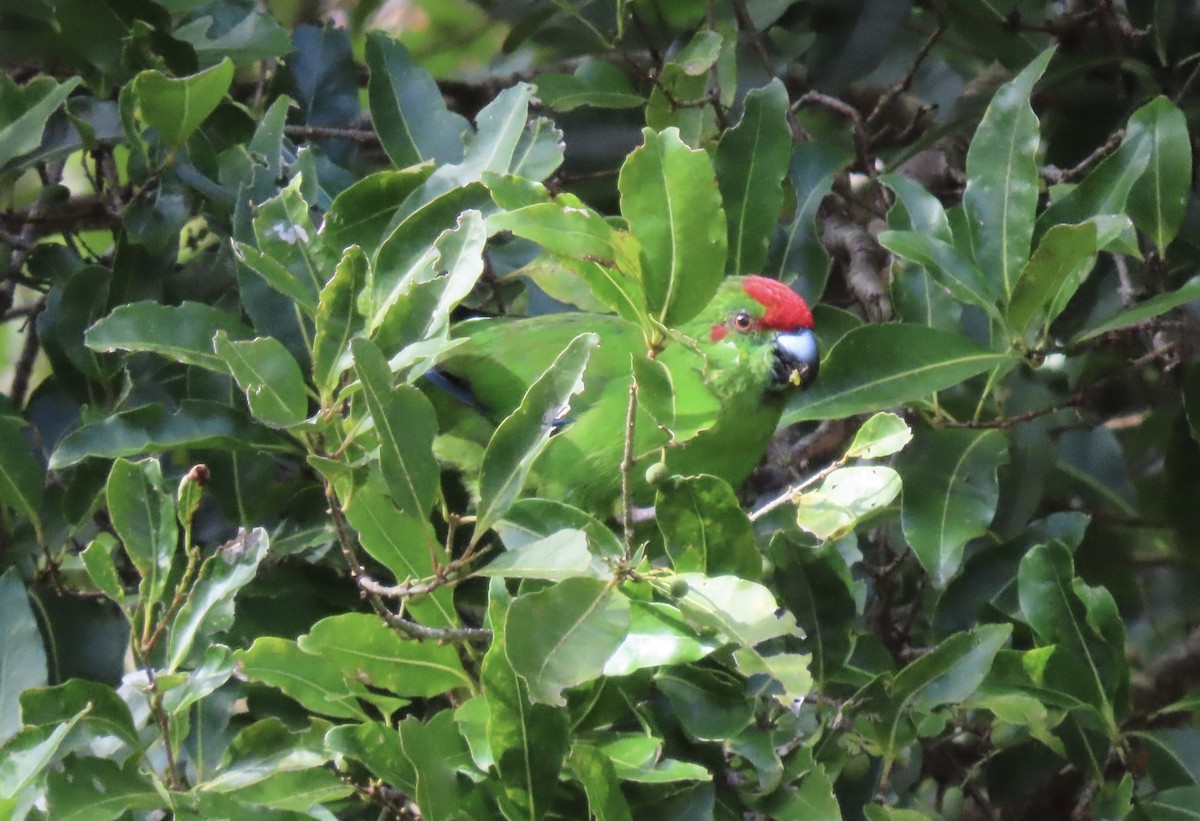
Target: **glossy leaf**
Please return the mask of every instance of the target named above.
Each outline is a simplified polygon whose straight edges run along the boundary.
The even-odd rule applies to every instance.
[[[231,342],[224,332],[218,331],[213,339],[213,350],[226,364],[238,385],[245,394],[252,414],[260,421],[272,427],[288,427],[300,423],[307,417],[308,403],[306,386],[298,364],[282,343],[271,337],[261,337],[255,340]]]
[[[312,712],[336,718],[365,720],[369,717],[358,702],[359,698],[370,700],[370,691],[354,679],[343,676],[341,672],[317,656],[303,652],[294,642],[274,637],[259,637],[249,649],[236,651],[234,655],[241,673],[249,680],[276,687]]]
[[[601,675],[605,663],[625,638],[630,625],[630,605],[627,598],[614,590],[611,584],[597,579],[570,578],[544,590],[519,597],[510,607],[506,621],[507,655],[513,669],[528,685],[530,699],[535,703],[563,706],[566,702],[562,695],[563,689],[589,681]]]
[[[379,349],[368,340],[361,338],[353,340],[352,346],[356,367],[379,442],[379,461],[390,495],[401,511],[422,521],[432,506],[436,497],[439,472],[433,456],[432,447],[436,424],[432,407],[422,393],[409,386],[392,387],[390,370]]]
[[[130,811],[159,810],[165,802],[151,781],[140,772],[137,757],[130,757],[123,766],[105,758],[72,756],[64,760],[62,772],[52,771],[47,778],[49,804],[55,818],[67,821],[110,821]]]
[[[833,471],[814,489],[805,492],[797,502],[796,519],[798,526],[822,540],[836,539],[846,534],[863,520],[889,505],[899,495],[901,488],[900,476],[892,468],[881,466],[843,468]]]
[[[403,45],[382,32],[371,32],[366,39],[366,62],[370,72],[368,95],[373,123],[385,150],[395,166],[402,168],[431,160],[441,164],[461,161],[463,154],[462,136],[469,130],[469,124],[459,115],[448,111],[441,93],[428,71],[415,65]]]
[[[836,175],[852,158],[851,150],[836,141],[816,139],[793,147],[787,177],[796,198],[795,214],[788,225],[777,228],[771,241],[765,272],[775,276],[786,282],[796,280],[803,284],[800,289],[814,303],[823,292],[828,275],[828,256],[821,243],[816,218],[820,204],[831,188]]]
[[[84,336],[85,344],[93,350],[106,351],[154,352],[173,360],[225,374],[228,369],[223,359],[213,352],[212,342],[215,332],[224,331],[231,341],[252,339],[256,334],[229,313],[198,302],[185,302],[178,306],[168,306],[153,302],[136,302],[122,305],[88,329]]]
[[[528,685],[517,672],[508,655],[510,638],[507,625],[513,601],[506,591],[502,580],[494,579],[489,588],[488,622],[493,631],[493,642],[483,660],[481,674],[489,712],[486,734],[506,798],[522,817],[538,818],[544,814],[557,791],[557,783],[570,742],[569,723],[567,713],[550,705],[531,702]]]
[[[112,687],[102,683],[80,679],[72,679],[52,687],[31,686],[21,694],[19,714],[24,724],[30,727],[50,726],[71,720],[78,715],[83,715],[77,720],[78,736],[86,736],[91,740],[104,738],[107,742],[118,741],[135,751],[142,748],[129,706]]]
[[[775,77],[768,85],[750,91],[745,99],[743,116],[739,124],[723,135],[713,160],[728,225],[728,252],[726,271],[733,274],[757,273],[763,269],[767,257],[768,243],[778,220],[783,197],[782,182],[788,169],[792,142],[790,128],[786,120],[789,98],[782,81]]]
[[[879,243],[896,255],[922,266],[934,281],[947,290],[960,301],[991,311],[999,295],[996,284],[987,278],[969,258],[949,242],[933,236],[913,231],[885,231],[879,235]]]
[[[1121,701],[1127,692],[1129,671],[1124,656],[1125,628],[1117,613],[1111,594],[1103,588],[1089,588],[1075,577],[1073,559],[1069,550],[1059,541],[1032,548],[1021,561],[1018,573],[1018,588],[1021,611],[1043,644],[1060,644],[1060,650],[1073,656],[1081,675],[1069,670],[1069,679],[1064,690],[1085,699],[1102,714],[1111,727],[1125,709]]]
[[[876,413],[860,427],[845,454],[845,458],[878,458],[891,455],[903,449],[912,439],[912,431],[902,418],[892,413]]]
[[[901,519],[905,537],[936,586],[944,586],[959,569],[966,542],[985,533],[993,518],[999,497],[997,470],[1008,461],[1008,439],[998,430],[973,431],[945,429],[922,434],[900,459],[899,470],[904,479],[904,494]]]
[[[717,634],[727,641],[749,648],[769,639],[781,636],[799,634],[794,615],[785,611],[779,613],[775,597],[765,586],[731,576],[709,577],[695,572],[678,575],[688,585],[684,594],[675,603],[688,620],[701,629]]]
[[[966,161],[967,184],[963,197],[971,249],[977,265],[983,271],[994,272],[999,290],[1006,298],[1011,294],[1019,272],[1029,257],[1038,192],[1037,153],[1040,133],[1038,120],[1029,103],[1032,88],[1045,70],[1055,51],[1050,49],[1043,52],[1015,78],[997,90],[971,142]]]
[[[712,636],[703,635],[684,620],[678,608],[662,602],[635,601],[631,601],[631,619],[628,632],[621,644],[606,662],[603,671],[605,676],[623,676],[640,669],[675,664],[684,664],[704,658],[719,647],[723,641]]]
[[[230,88],[234,74],[234,63],[227,58],[217,65],[188,77],[172,78],[156,70],[144,71],[134,78],[131,87],[136,95],[141,116],[148,125],[156,129],[167,142],[177,145],[182,144],[218,106]]]
[[[519,494],[536,458],[548,444],[555,422],[567,408],[571,399],[582,387],[581,378],[591,352],[600,343],[596,334],[580,334],[573,339],[545,372],[530,386],[518,408],[498,426],[485,451],[480,476],[480,496],[474,540],[478,540],[508,510]]]
[[[751,522],[741,508],[732,487],[726,482],[714,476],[674,477],[659,487],[655,499],[656,520],[673,567],[680,572],[698,572],[713,576],[729,574],[751,579],[760,578],[762,571],[762,558],[757,547]]]
[[[1057,225],[1047,231],[1037,249],[1022,270],[1013,290],[1005,318],[1010,329],[1023,341],[1032,324],[1056,299],[1062,289],[1078,282],[1092,267],[1098,248],[1096,225],[1090,221],[1077,225]],[[1046,322],[1052,320],[1054,316],[1045,316]]]
[[[357,299],[369,278],[369,261],[358,245],[350,245],[345,251],[331,278],[321,291],[316,313],[312,360],[313,380],[321,394],[323,404],[327,406],[344,373],[352,365],[351,340],[363,332],[365,320],[357,310]]]
[[[238,536],[221,546],[215,554],[204,560],[196,580],[185,601],[172,620],[167,649],[167,671],[173,671],[186,661],[197,642],[226,630],[233,624],[236,594],[253,579],[268,550],[269,536],[261,527],[247,532],[240,529]]]
[[[58,724],[25,729],[7,740],[3,747],[4,758],[0,765],[0,800],[12,799],[45,771],[63,742],[79,720],[86,714],[86,709]]]
[[[356,489],[344,511],[347,518],[356,531],[363,550],[390,571],[397,582],[417,581],[435,576],[434,557],[448,561],[428,521],[400,511],[385,492],[380,477],[372,475],[363,486]],[[442,586],[428,595],[408,602],[407,609],[423,624],[436,627],[457,625],[458,621],[453,605],[453,590]]]
[[[47,662],[41,636],[28,600],[28,595],[16,568],[9,568],[0,578],[0,606],[6,615],[0,634],[0,656],[6,661],[0,669],[0,744],[17,733],[21,726],[20,695],[25,689],[44,685],[47,680]]]
[[[800,546],[782,534],[772,539],[771,554],[781,598],[805,633],[802,648],[812,653],[811,672],[819,689],[845,663],[853,646],[851,629],[856,609],[847,566],[830,544],[816,549]]]
[[[618,184],[621,195],[621,210],[642,250],[642,274],[648,306],[655,319],[669,326],[676,326],[693,317],[711,300],[725,271],[726,229],[720,194],[710,160],[704,152],[688,148],[673,128],[658,134],[648,128],[643,130],[643,145],[630,154],[621,169]]]
[[[892,407],[923,398],[985,371],[1013,361],[1013,354],[989,351],[955,334],[923,326],[900,324],[862,326],[847,333],[828,354],[822,364],[820,377],[814,386],[791,402],[781,421],[783,425],[810,419],[838,418]]]
[[[1186,212],[1192,172],[1192,152],[1187,122],[1183,112],[1167,97],[1159,96],[1130,116],[1129,127],[1144,129],[1150,152],[1148,167],[1129,192],[1128,211],[1136,227],[1148,235],[1161,255],[1178,233]]]
[[[18,97],[20,111],[7,110],[0,117],[0,170],[4,169],[17,158],[35,151],[39,147],[50,115],[64,103],[71,92],[82,80],[76,76],[60,84],[47,76],[30,81],[22,90],[6,75],[0,82],[0,93],[14,103]]]
[[[117,541],[110,533],[100,533],[80,555],[89,576],[98,589],[115,602],[124,603],[125,593],[113,559],[112,552],[117,545]]]
[[[578,530],[564,530],[514,549],[509,549],[499,555],[486,565],[477,569],[473,575],[490,577],[517,578],[534,578],[555,581],[581,576],[603,577],[607,575],[605,565],[594,561],[587,548],[586,534]]]
[[[367,685],[382,688],[402,696],[428,698],[458,687],[474,688],[452,646],[409,641],[402,638],[375,615],[363,613],[344,613],[318,621],[308,633],[297,640],[301,650],[319,657],[344,675]]]
[[[112,459],[160,452],[178,447],[214,447],[228,450],[241,449],[258,451],[283,450],[287,445],[260,425],[255,424],[245,414],[220,403],[203,400],[185,400],[172,412],[160,405],[153,404],[114,414],[93,423],[85,424],[63,437],[50,457],[49,468],[56,469],[71,466],[90,456]]]
[[[316,310],[319,294],[339,257],[317,236],[317,230],[310,217],[308,204],[303,195],[303,175],[298,173],[280,193],[255,206],[252,221],[257,248],[244,243],[235,246],[236,256],[272,288],[290,299],[303,310],[305,319],[311,318]]]
[[[604,109],[636,108],[644,104],[645,100],[633,87],[624,73],[617,67],[603,60],[591,60],[582,64],[571,74],[547,72],[537,76],[537,95],[545,105],[556,111],[567,111],[586,106]]]
[[[1189,280],[1176,290],[1156,295],[1103,321],[1072,338],[1072,344],[1077,344],[1113,331],[1133,326],[1185,304],[1200,299],[1200,276]]]
[[[728,672],[692,666],[662,668],[654,677],[656,684],[670,700],[673,711],[686,731],[699,739],[717,741],[737,736],[750,723],[754,715],[755,700],[747,694],[745,684]]]
[[[598,821],[632,821],[632,816],[627,802],[620,790],[616,771],[611,759],[589,744],[575,744],[571,750],[568,765],[575,779],[581,783],[587,797],[589,814]]]
[[[40,509],[42,504],[45,471],[39,460],[35,458],[23,433],[26,423],[18,416],[0,416],[0,501],[31,522],[41,539],[42,526]]]
[[[140,591],[145,606],[149,607],[161,597],[165,590],[173,559],[178,548],[179,537],[175,501],[164,479],[158,459],[149,459],[135,463],[119,458],[113,465],[106,485],[106,498],[110,518],[127,554],[138,570],[142,579]]]
[[[339,193],[333,200],[325,216],[321,231],[325,243],[337,253],[353,245],[359,245],[368,256],[373,256],[387,235],[386,231],[403,202],[425,182],[433,170],[431,164],[413,168],[377,171],[362,178]]]

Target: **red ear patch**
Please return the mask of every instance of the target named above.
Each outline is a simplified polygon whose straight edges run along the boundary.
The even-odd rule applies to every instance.
[[[766,312],[760,320],[760,325],[779,331],[793,331],[799,328],[810,329],[813,324],[812,314],[805,300],[786,285],[776,280],[756,275],[744,277],[743,288],[748,295],[766,308]]]
[[[713,325],[710,330],[710,341],[716,343],[724,339],[728,333],[728,328],[722,324],[718,323]]]

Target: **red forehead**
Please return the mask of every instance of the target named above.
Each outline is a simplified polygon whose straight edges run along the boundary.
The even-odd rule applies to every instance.
[[[792,331],[798,328],[811,328],[813,323],[812,314],[805,300],[786,285],[776,280],[756,275],[744,277],[743,289],[752,298],[764,306],[766,311],[760,321],[763,326],[780,331]]]

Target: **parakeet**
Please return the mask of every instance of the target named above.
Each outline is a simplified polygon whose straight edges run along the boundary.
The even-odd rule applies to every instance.
[[[635,422],[634,453],[643,466],[663,452],[669,472],[681,474],[709,473],[739,486],[757,464],[775,430],[790,391],[808,387],[818,375],[818,349],[811,312],[805,300],[783,283],[761,276],[726,277],[707,307],[681,328],[656,359],[669,375],[672,392],[663,383],[639,385],[639,412]],[[493,425],[517,408],[526,389],[577,334],[591,331],[601,338],[584,374],[584,390],[572,399],[561,425],[534,466],[533,479],[538,495],[561,499],[602,515],[612,514],[620,494],[622,461],[633,357],[648,358],[641,329],[615,316],[583,313],[564,313],[516,320],[488,319],[463,322],[458,331],[469,339],[438,368],[444,376],[468,388]],[[643,470],[637,470],[640,503],[647,503]],[[655,365],[642,365],[640,373],[665,376]]]

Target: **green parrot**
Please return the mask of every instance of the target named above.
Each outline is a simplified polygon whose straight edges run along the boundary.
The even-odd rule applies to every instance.
[[[818,374],[818,349],[811,312],[805,300],[783,283],[761,276],[727,277],[704,310],[678,330],[683,338],[670,341],[656,359],[657,386],[639,383],[639,412],[635,421],[634,453],[639,462],[664,454],[667,470],[677,474],[711,473],[738,487],[759,462],[774,431],[791,390],[808,388]],[[525,390],[577,334],[594,331],[601,339],[584,372],[582,392],[573,397],[557,431],[535,464],[532,479],[539,495],[565,501],[604,516],[612,514],[620,496],[621,473],[630,385],[633,378],[632,357],[648,361],[644,337],[638,326],[611,315],[563,313],[516,320],[494,319],[471,320],[458,325],[458,333],[468,339],[438,367],[437,383],[458,387],[457,398],[436,399],[444,430],[463,437],[471,425],[453,421],[467,400],[481,410],[490,428],[518,407]],[[636,471],[635,500],[649,503],[643,469]],[[460,389],[468,386],[471,400]]]

